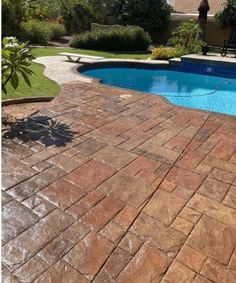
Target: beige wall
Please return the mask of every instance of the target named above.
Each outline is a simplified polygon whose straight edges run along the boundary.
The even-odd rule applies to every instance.
[[[228,29],[222,29],[220,25],[217,25],[212,19],[207,23],[206,32],[206,42],[211,46],[222,46],[225,39],[228,39],[229,37],[230,30]],[[171,35],[171,32],[183,21],[190,20],[187,17],[183,19],[177,19],[175,18],[171,20],[169,27],[164,33],[163,35],[157,34],[155,33],[151,34],[153,41],[157,43],[166,43],[169,39]],[[97,29],[103,30],[107,30],[112,27],[119,27],[119,25],[100,25],[92,22],[91,26],[91,30],[99,30]]]
[[[222,46],[225,39],[228,39],[230,31],[229,29],[222,29],[220,25],[218,25],[213,22],[209,22],[207,23],[206,32],[206,43],[207,41],[208,45],[215,46]],[[175,29],[181,22],[182,21],[178,21],[172,20],[168,29],[163,35],[153,34],[152,35],[153,40],[158,43],[163,43],[167,42],[171,35],[171,31]]]
[[[211,22],[207,24],[206,33],[206,40],[209,45],[216,46],[222,46],[224,41],[225,40],[229,38],[230,30],[229,28],[225,29],[222,29],[221,26],[214,24],[216,23]]]

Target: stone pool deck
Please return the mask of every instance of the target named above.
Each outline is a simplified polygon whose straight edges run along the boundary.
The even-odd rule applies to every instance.
[[[3,265],[2,282],[105,283],[111,282],[124,283],[180,283],[184,282],[205,283],[236,283],[236,117],[189,109],[173,106],[160,97],[128,90],[108,87],[95,82],[87,81],[78,75],[77,80],[67,81],[64,72],[66,84],[61,82],[61,92],[47,107],[33,116],[12,125],[11,131],[4,133],[2,143],[3,147],[2,184],[2,259]]]

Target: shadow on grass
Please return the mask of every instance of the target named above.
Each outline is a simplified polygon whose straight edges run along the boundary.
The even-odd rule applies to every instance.
[[[3,135],[3,138],[12,139],[16,138],[16,137],[24,142],[37,141],[47,147],[53,145],[59,147],[64,146],[68,143],[72,141],[76,132],[71,131],[69,125],[66,124],[46,116],[34,116],[21,119],[16,121],[8,124],[9,127]]]

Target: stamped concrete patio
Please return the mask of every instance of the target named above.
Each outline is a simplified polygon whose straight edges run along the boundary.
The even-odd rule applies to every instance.
[[[125,283],[180,283],[184,282],[205,283],[209,282],[224,283],[236,283],[236,118],[207,112],[175,107],[160,97],[126,90],[107,87],[95,82],[79,80],[62,84],[60,95],[34,116],[13,126],[10,132],[3,135],[3,187],[2,200],[3,204],[2,221],[3,228],[2,241],[3,282],[59,282],[82,283],[86,282],[106,283],[110,282]]]

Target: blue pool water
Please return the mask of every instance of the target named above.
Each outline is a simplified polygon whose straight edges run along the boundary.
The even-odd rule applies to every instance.
[[[83,74],[97,79],[101,79],[104,84],[137,90],[159,95],[166,97],[170,102],[176,105],[228,114],[232,115],[236,115],[236,79],[225,78],[213,76],[209,76],[168,70],[158,70],[122,67],[118,67],[114,68],[97,68],[83,71]]]

